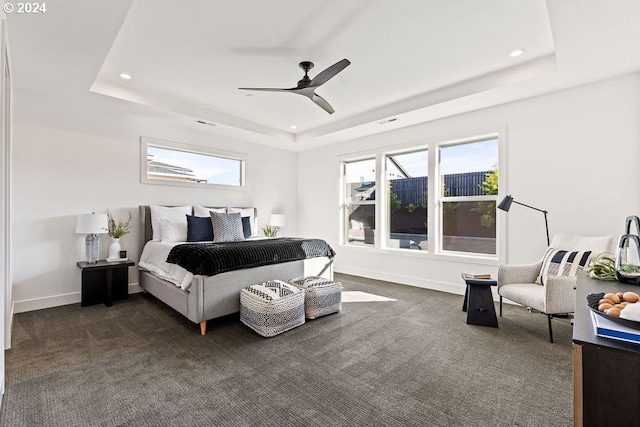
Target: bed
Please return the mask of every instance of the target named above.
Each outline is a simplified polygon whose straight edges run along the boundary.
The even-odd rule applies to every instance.
[[[319,276],[333,279],[333,249],[330,254],[283,262],[272,264],[253,266],[249,268],[239,268],[210,275],[187,273],[188,285],[167,280],[151,270],[139,265],[139,284],[144,290],[186,317],[191,321],[200,325],[201,335],[206,334],[208,320],[235,313],[240,311],[240,290],[250,285],[275,279],[286,280],[304,276]],[[153,244],[154,231],[152,225],[151,206],[140,206],[140,247],[145,248],[146,243]],[[256,208],[243,208],[243,211],[253,210],[254,228],[257,224]],[[262,252],[269,246],[261,240]],[[227,208],[210,208],[221,211]]]

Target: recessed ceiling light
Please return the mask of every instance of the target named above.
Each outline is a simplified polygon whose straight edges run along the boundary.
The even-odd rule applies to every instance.
[[[130,74],[126,73],[121,73],[119,76],[123,79],[128,80],[132,79],[132,76]]]
[[[512,51],[510,54],[511,57],[517,57],[522,55],[526,51],[523,49],[519,49]]]
[[[290,127],[291,129],[295,129],[298,127],[295,125],[291,125]]]

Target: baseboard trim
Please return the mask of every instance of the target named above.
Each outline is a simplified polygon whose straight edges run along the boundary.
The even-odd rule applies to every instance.
[[[77,303],[81,302],[80,292],[73,292],[75,293],[64,294],[31,299],[18,301],[14,301],[15,314],[32,311],[49,308],[66,305]]]
[[[145,291],[144,290],[142,287],[140,287],[138,283],[132,283],[127,286],[129,286],[128,291],[129,294],[141,293]]]
[[[352,275],[397,283],[410,286],[445,292],[457,295],[464,295],[465,291],[465,287],[464,283],[451,283],[429,280],[422,278],[408,276],[351,267],[334,268],[334,272]],[[63,294],[13,302],[13,314],[15,314],[49,308],[78,303],[81,301],[81,292],[73,292],[75,293]],[[128,293],[132,294],[144,292],[144,289],[140,287],[138,283],[130,283],[128,286]],[[499,297],[493,288],[492,288],[494,301],[499,301]],[[504,303],[515,304],[510,301],[505,299]]]
[[[66,305],[80,303],[81,301],[81,292],[72,292],[74,293],[63,294],[31,299],[27,300],[15,301],[13,302],[14,314],[61,306]],[[143,292],[143,290],[138,283],[132,283],[128,285],[128,293],[133,294]]]
[[[355,267],[335,267],[333,272],[353,275],[377,280],[381,280],[411,286],[459,295],[464,295],[466,290],[466,286],[461,278],[459,283],[452,283],[430,280],[422,278],[370,270],[371,269],[363,269]],[[499,301],[499,296],[495,287],[492,287],[492,293],[494,301]],[[514,304],[513,302],[503,299],[504,303]]]

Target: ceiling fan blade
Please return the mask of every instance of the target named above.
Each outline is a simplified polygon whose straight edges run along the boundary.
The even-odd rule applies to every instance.
[[[330,114],[333,114],[335,111],[332,107],[325,99],[318,95],[314,93],[312,97],[311,96],[311,100]]]
[[[237,88],[240,90],[260,91],[265,91],[282,92],[286,92],[294,90],[295,88],[288,89],[274,88]]]
[[[349,65],[351,64],[349,60],[345,59],[339,61],[333,65],[324,70],[314,77],[309,85],[311,87],[316,87],[321,85],[325,83]]]

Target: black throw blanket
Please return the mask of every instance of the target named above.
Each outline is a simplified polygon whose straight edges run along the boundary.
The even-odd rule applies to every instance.
[[[223,243],[190,243],[177,245],[172,248],[166,262],[179,265],[195,275],[203,275],[210,276],[229,271],[271,264],[281,263],[309,258],[325,256],[331,258],[335,257],[335,252],[324,240],[318,239],[284,238],[277,238]]]

